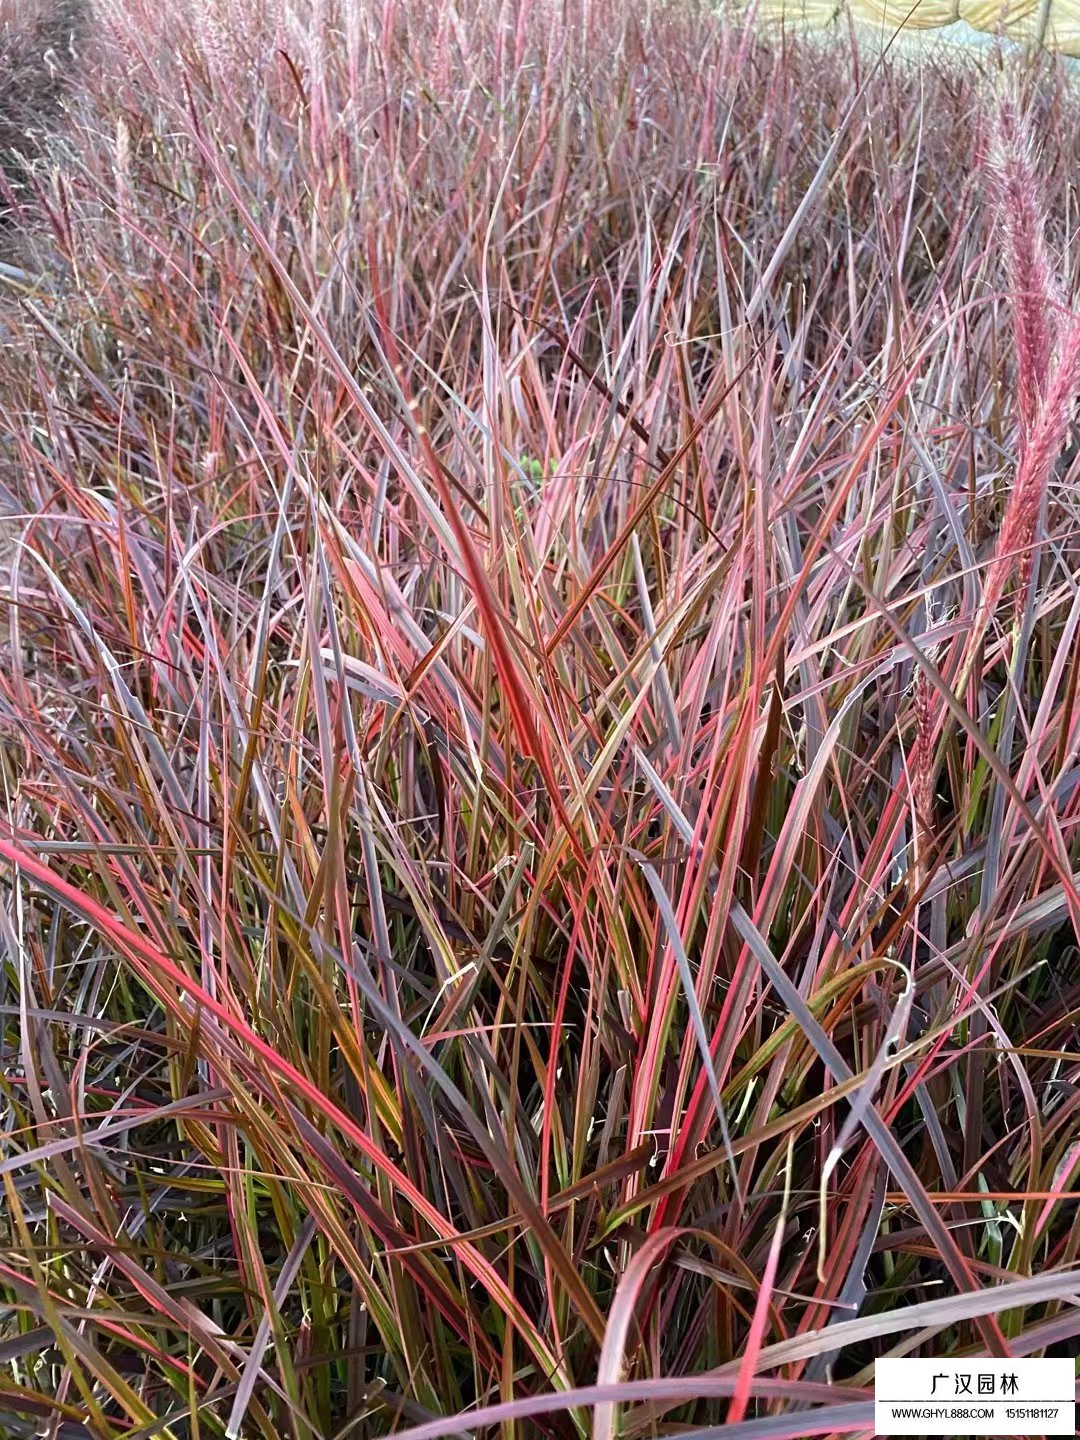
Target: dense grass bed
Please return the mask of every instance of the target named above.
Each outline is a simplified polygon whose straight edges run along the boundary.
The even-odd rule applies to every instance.
[[[125,1437],[589,1437],[870,1435],[876,1356],[1073,1354],[1079,1330],[1080,528],[1071,422],[1078,381],[1077,109],[1064,72],[1043,59],[891,69],[852,49],[753,36],[692,3],[105,0],[59,31],[33,152],[8,157],[0,286],[0,1025],[0,1436]]]

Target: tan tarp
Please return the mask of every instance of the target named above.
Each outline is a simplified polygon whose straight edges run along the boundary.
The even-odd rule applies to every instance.
[[[1026,44],[1042,42],[1052,49],[1069,56],[1080,57],[1080,0],[1023,0],[759,0],[758,16],[763,22],[791,24],[817,30],[826,29],[846,12],[856,20],[889,32],[900,28],[923,31],[941,29],[961,20],[984,34],[1001,33],[1009,39]]]
[[[818,29],[826,28],[838,18],[843,0],[760,0],[757,14],[760,21],[768,23],[786,23]]]
[[[1039,10],[1040,0],[960,0],[958,8],[960,18],[977,30],[995,34],[1003,21],[1006,34],[1010,25]]]
[[[1030,13],[1015,23],[1008,23],[1004,31],[1009,37],[1028,42],[1041,40],[1048,48],[1070,56],[1080,56],[1080,4],[1075,0],[1052,0],[1045,18],[1045,30],[1043,34],[1044,11],[1041,5],[1034,6]]]
[[[857,18],[883,27],[887,30],[894,30],[901,26],[914,29],[935,29],[954,23],[958,17],[957,0],[918,0],[917,4],[912,0],[858,0],[853,8]]]

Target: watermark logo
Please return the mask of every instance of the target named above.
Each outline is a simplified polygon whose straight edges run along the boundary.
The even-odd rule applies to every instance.
[[[878,1436],[1029,1436],[1076,1435],[1076,1372],[1071,1359],[997,1359],[943,1360],[902,1358],[877,1360],[875,1367],[875,1431]]]

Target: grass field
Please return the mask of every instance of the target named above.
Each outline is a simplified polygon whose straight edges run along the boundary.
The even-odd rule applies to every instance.
[[[1080,1332],[1080,525],[1072,409],[1080,382],[1079,111],[1064,71],[1036,58],[921,69],[742,31],[694,0],[278,0],[100,0],[89,10],[36,8],[0,7],[0,76],[19,67],[35,134],[0,171],[0,572],[0,1436],[473,1440],[872,1435],[875,1357],[1072,1355]]]

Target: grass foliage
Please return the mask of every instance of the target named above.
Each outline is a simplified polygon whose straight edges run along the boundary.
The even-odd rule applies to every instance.
[[[1080,1330],[1080,960],[1080,515],[1069,435],[1080,364],[1075,292],[1078,125],[1065,73],[1044,66],[897,69],[742,31],[692,1],[102,0],[68,58],[68,95],[0,238],[20,253],[0,274],[0,480],[7,506],[0,592],[0,1433],[73,1437],[585,1437],[870,1435],[872,1361],[881,1354],[1071,1354]]]

